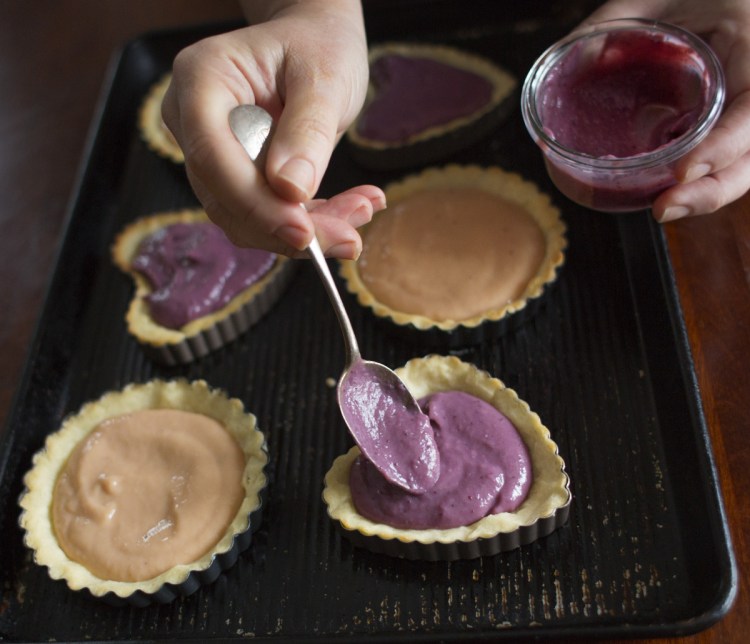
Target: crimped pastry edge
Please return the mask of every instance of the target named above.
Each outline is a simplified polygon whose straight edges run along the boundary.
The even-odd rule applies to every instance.
[[[518,430],[530,452],[534,479],[528,497],[516,511],[487,516],[470,525],[443,530],[405,530],[370,521],[358,513],[353,503],[348,481],[350,466],[360,451],[355,447],[336,459],[324,478],[323,499],[330,517],[355,544],[383,554],[412,559],[437,560],[468,559],[512,549],[547,535],[567,522],[571,500],[570,482],[557,446],[539,417],[517,393],[486,372],[454,356],[429,355],[423,358],[414,358],[396,371],[416,398],[440,391],[459,390],[472,394],[493,405],[508,417]]]
[[[213,313],[196,319],[179,329],[171,329],[160,325],[151,318],[145,298],[152,290],[147,280],[130,266],[139,246],[144,238],[160,229],[176,223],[191,223],[209,221],[208,216],[202,208],[160,212],[140,218],[127,226],[118,234],[111,248],[112,259],[121,270],[131,276],[135,284],[135,290],[126,314],[128,331],[142,344],[150,356],[157,361],[169,365],[191,362],[234,340],[264,316],[283,294],[293,274],[295,263],[287,257],[278,255],[272,268],[258,281],[237,295],[226,305]]]
[[[18,501],[22,510],[18,523],[24,531],[24,544],[33,551],[34,562],[48,569],[49,576],[56,580],[64,580],[72,591],[84,590],[94,597],[115,605],[130,604],[138,606],[171,601],[178,596],[190,594],[202,585],[213,582],[222,571],[234,564],[240,553],[250,545],[252,534],[258,526],[267,483],[265,470],[268,460],[264,434],[258,429],[256,417],[246,410],[239,399],[228,397],[222,390],[210,388],[204,380],[189,381],[182,379],[167,381],[158,379],[142,384],[130,384],[120,390],[108,392],[98,399],[84,404],[77,413],[68,416],[57,431],[48,436],[43,447],[34,455],[31,468],[24,477],[25,488]],[[246,460],[242,483],[245,490],[245,497],[234,518],[217,544],[198,560],[176,566],[152,579],[136,582],[111,581],[98,578],[80,564],[69,559],[60,547],[54,534],[50,510],[56,481],[71,452],[99,423],[108,418],[137,410],[158,409],[178,409],[206,415],[219,421],[240,445]]]
[[[371,47],[368,56],[370,65],[384,55],[400,55],[416,58],[429,58],[460,69],[476,73],[489,80],[493,88],[491,99],[486,106],[471,115],[458,118],[447,123],[425,129],[403,141],[394,143],[369,139],[359,134],[357,130],[360,119],[366,113],[367,105],[376,95],[376,89],[370,83],[364,106],[357,117],[346,131],[347,138],[354,146],[376,153],[403,149],[428,140],[442,137],[451,132],[470,125],[496,109],[508,98],[512,95],[518,86],[518,80],[508,71],[481,55],[451,46],[438,44],[398,42],[386,42]]]
[[[162,101],[171,81],[172,73],[166,73],[156,82],[150,88],[143,100],[138,115],[138,124],[141,137],[150,149],[159,155],[177,164],[183,164],[185,160],[183,151],[170,135],[168,135],[161,114]]]
[[[495,323],[524,309],[530,301],[541,297],[547,287],[557,279],[557,274],[564,262],[567,244],[566,227],[558,208],[553,205],[549,196],[539,190],[536,184],[523,178],[520,174],[506,171],[496,166],[489,166],[448,164],[444,166],[432,167],[387,185],[384,191],[389,208],[412,194],[435,187],[469,187],[487,191],[522,207],[534,218],[544,235],[546,243],[545,255],[535,277],[531,279],[523,293],[511,303],[465,320],[434,320],[425,316],[396,310],[378,300],[360,278],[356,260],[339,260],[339,272],[345,281],[348,291],[355,295],[359,304],[370,309],[376,316],[387,319],[401,327],[410,327],[421,331],[436,330],[448,333],[461,329],[474,329],[486,323]],[[373,216],[377,217],[388,216],[387,209]],[[367,225],[360,230],[366,240]]]

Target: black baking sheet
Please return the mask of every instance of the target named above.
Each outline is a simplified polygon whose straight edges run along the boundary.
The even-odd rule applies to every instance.
[[[511,552],[472,561],[425,563],[396,560],[353,548],[328,519],[321,499],[322,479],[332,460],[351,445],[326,379],[337,377],[345,360],[337,322],[312,266],[302,263],[289,290],[272,311],[241,339],[192,365],[167,369],[152,364],[126,332],[123,315],[132,292],[132,283],[111,264],[108,247],[123,225],[144,214],[195,204],[182,168],[156,156],[140,141],[135,123],[140,100],[182,47],[217,28],[151,33],[129,44],[117,58],[94,131],[54,275],[20,389],[3,434],[0,455],[0,639],[16,641],[290,639],[345,640],[367,635],[374,641],[481,641],[509,638],[670,635],[700,631],[724,615],[736,592],[736,571],[690,355],[662,232],[646,213],[612,216],[579,209],[553,190],[517,109],[493,135],[450,160],[495,165],[524,174],[553,195],[569,228],[568,260],[536,316],[498,340],[450,351],[501,378],[537,411],[557,442],[572,480],[573,501],[569,523],[545,539]],[[242,399],[266,433],[270,454],[270,484],[262,523],[250,549],[215,583],[169,605],[118,609],[70,591],[35,564],[22,544],[17,499],[32,456],[65,415],[108,390],[157,377],[202,378]],[[506,16],[499,3],[475,3],[473,13],[455,10],[460,3],[433,3],[430,21],[423,20],[418,1],[411,12],[387,2],[369,4],[369,39],[407,38],[458,45],[487,55],[522,77],[536,56],[569,26],[558,17]],[[346,294],[345,298],[364,356],[394,367],[431,350],[378,324]],[[371,173],[354,164],[344,144],[338,148],[321,192],[326,195],[362,182],[383,184],[405,173]]]

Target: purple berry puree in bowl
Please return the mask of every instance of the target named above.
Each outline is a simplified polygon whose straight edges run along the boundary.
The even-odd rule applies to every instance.
[[[576,203],[592,209],[608,212],[624,212],[648,208],[660,193],[676,183],[674,168],[677,161],[704,139],[720,115],[724,101],[724,78],[720,63],[710,48],[694,34],[669,24],[637,19],[623,19],[604,22],[565,38],[552,46],[536,61],[525,80],[522,96],[523,117],[530,134],[543,152],[548,173],[559,190]]]

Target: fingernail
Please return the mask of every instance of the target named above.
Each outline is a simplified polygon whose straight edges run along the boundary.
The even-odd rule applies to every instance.
[[[286,244],[298,250],[303,250],[308,244],[310,240],[310,235],[307,230],[291,225],[286,225],[275,230],[273,234],[280,239]]]
[[[666,209],[658,220],[661,224],[662,223],[682,218],[690,214],[690,208],[683,206],[673,206]]]
[[[377,212],[386,208],[387,205],[385,195],[379,196],[371,200],[374,212]]]
[[[300,194],[299,201],[305,201],[312,197],[314,190],[315,174],[315,170],[313,166],[308,160],[301,158],[292,158],[279,171],[278,178],[294,187]]]
[[[357,259],[361,251],[358,243],[352,241],[350,242],[345,242],[337,244],[329,248],[325,252],[326,256],[339,259],[351,259],[353,260]]]
[[[357,228],[371,221],[372,217],[373,209],[370,208],[363,205],[355,210],[349,218],[349,224],[356,228]]]
[[[711,172],[711,166],[705,163],[701,163],[693,166],[688,169],[685,175],[684,184],[701,178],[705,176]]]

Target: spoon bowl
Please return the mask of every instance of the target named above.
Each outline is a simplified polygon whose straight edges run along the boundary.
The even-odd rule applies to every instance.
[[[362,359],[352,326],[318,240],[314,236],[307,250],[335,311],[344,339],[346,351],[346,364],[337,386],[337,397],[340,410],[350,432],[363,454],[387,480],[409,492],[416,494],[424,493],[434,485],[439,475],[439,455],[431,423],[398,375],[383,364]],[[229,124],[235,136],[259,170],[263,173],[266,145],[273,128],[273,120],[263,108],[253,105],[241,105],[230,111]]]
[[[348,364],[339,380],[337,388],[338,403],[343,417],[362,453],[390,482],[414,494],[421,494],[427,491],[436,483],[440,473],[440,459],[430,419],[423,412],[397,374],[381,363],[359,359],[353,363]]]

